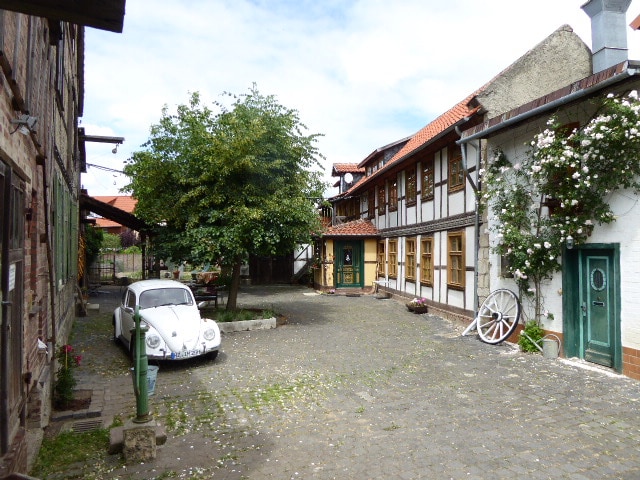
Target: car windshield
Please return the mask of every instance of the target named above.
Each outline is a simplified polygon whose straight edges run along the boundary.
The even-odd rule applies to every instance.
[[[172,305],[192,305],[192,297],[190,291],[182,288],[160,288],[145,291],[140,294],[139,303],[140,309],[152,308],[161,306]]]

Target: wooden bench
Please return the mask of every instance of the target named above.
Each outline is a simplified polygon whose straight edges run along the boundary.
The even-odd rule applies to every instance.
[[[201,302],[205,301],[208,302],[213,301],[216,309],[218,305],[218,298],[223,298],[223,286],[215,286],[203,284],[188,284],[189,288],[191,289],[194,296],[196,302]]]

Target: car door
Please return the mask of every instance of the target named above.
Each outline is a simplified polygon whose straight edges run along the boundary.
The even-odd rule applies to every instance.
[[[134,316],[136,305],[136,296],[134,292],[128,289],[125,297],[121,306],[121,322],[122,334],[125,339],[130,343],[131,331],[135,325],[134,320]]]

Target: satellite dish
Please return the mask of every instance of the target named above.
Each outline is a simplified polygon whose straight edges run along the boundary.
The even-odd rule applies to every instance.
[[[347,184],[351,184],[353,181],[353,175],[349,172],[345,174],[344,179]]]

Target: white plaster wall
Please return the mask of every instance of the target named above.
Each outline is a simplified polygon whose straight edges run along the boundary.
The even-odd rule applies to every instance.
[[[640,295],[640,197],[632,192],[624,190],[612,193],[608,200],[617,219],[613,223],[606,225],[596,225],[587,243],[620,244],[620,253],[621,338],[623,346],[640,349],[640,317],[638,306]],[[487,142],[489,155],[498,144],[513,165],[523,160],[530,148],[529,144],[535,134],[545,128],[546,118],[542,118],[537,124],[533,123],[521,128],[495,137]],[[558,272],[553,279],[543,286],[544,309],[554,314],[554,320],[543,320],[544,329],[562,332],[562,273]],[[490,291],[501,288],[517,289],[513,280],[500,277],[500,265],[498,256],[490,252]],[[580,109],[573,107],[562,112],[561,118],[569,121],[578,118],[584,123],[585,117],[585,106]],[[533,306],[528,301],[522,301],[526,318],[533,318]],[[495,245],[495,237],[490,233],[490,244]]]
[[[447,293],[447,303],[452,306],[461,308],[465,307],[464,303],[465,291],[459,290],[449,289]],[[446,282],[446,275],[445,277],[445,284]],[[444,271],[443,274],[444,276]]]
[[[465,206],[465,193],[464,189],[459,191],[448,195],[448,199],[449,203],[448,208],[448,216],[458,215],[464,213],[468,211]],[[443,187],[443,197],[446,193],[446,189],[445,191]]]
[[[434,210],[434,201],[429,201],[425,202],[422,202],[420,209],[421,209],[421,221],[424,222],[431,221],[435,219]]]
[[[406,224],[415,224],[417,221],[417,204],[406,208]]]
[[[613,193],[610,197],[610,204],[617,220],[609,225],[596,225],[588,242],[593,243],[620,243],[620,252],[621,322],[621,329],[622,345],[640,349],[640,315],[638,311],[638,302],[640,295],[640,197],[627,189]]]
[[[400,207],[395,211],[390,211],[387,215],[387,227],[397,227],[399,224],[398,218],[399,218]]]
[[[443,303],[446,303],[447,299],[446,295],[447,287],[446,283],[447,279],[446,265],[447,263],[446,254],[447,256],[446,247],[446,232],[436,232],[434,235],[434,260],[436,267],[434,271],[434,285],[436,289],[436,301]]]

